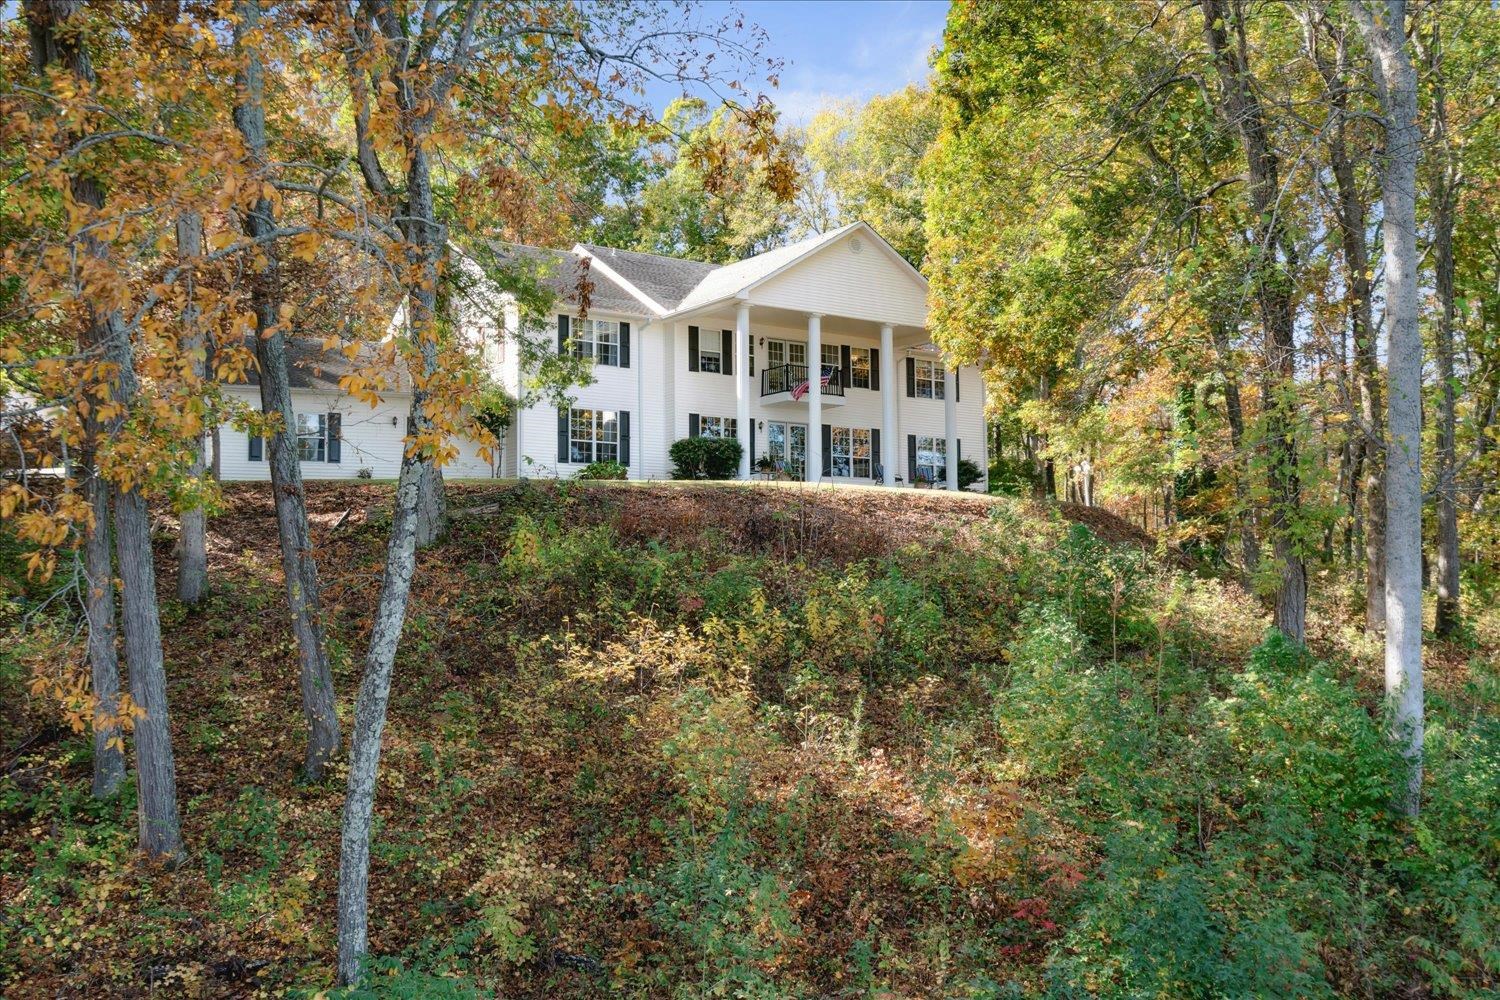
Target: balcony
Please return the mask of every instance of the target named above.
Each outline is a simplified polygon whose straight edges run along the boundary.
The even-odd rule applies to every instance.
[[[762,403],[768,405],[805,403],[810,385],[807,364],[782,364],[763,369],[760,373]],[[823,405],[839,406],[844,404],[844,387],[842,383],[842,371],[838,366],[824,365],[822,369],[821,394]]]

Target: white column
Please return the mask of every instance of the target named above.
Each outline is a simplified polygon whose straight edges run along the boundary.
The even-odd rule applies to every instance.
[[[891,324],[882,324],[880,328],[880,350],[881,354],[880,377],[882,396],[882,444],[881,453],[878,457],[884,472],[883,485],[894,485],[897,466],[897,443],[898,433],[896,424],[897,400],[894,348],[893,343],[893,328]]]
[[[749,480],[751,467],[750,442],[751,435],[750,420],[749,327],[749,304],[742,302],[737,308],[735,338],[736,418],[737,435],[743,448],[738,477],[742,480]]]
[[[955,387],[957,376],[957,369],[950,369],[945,377],[944,396],[944,416],[945,420],[947,489],[954,492],[958,489],[958,451],[957,406]]]
[[[808,388],[807,473],[808,481],[816,483],[821,480],[823,463],[821,425],[822,421],[821,382],[821,314],[809,313],[808,318]]]
[[[644,369],[646,362],[646,334],[652,325],[649,321],[642,324],[632,335],[635,341],[632,352],[633,376],[636,381],[636,405],[631,428],[631,453],[628,474],[630,479],[645,480],[644,460],[646,433],[645,419]]]

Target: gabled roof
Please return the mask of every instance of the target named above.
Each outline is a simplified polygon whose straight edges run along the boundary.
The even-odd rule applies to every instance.
[[[571,251],[548,249],[526,245],[492,241],[488,247],[503,261],[514,261],[527,269],[542,287],[552,292],[559,302],[577,306],[579,297],[579,279],[583,272],[583,260]],[[633,315],[647,315],[637,296],[597,267],[588,267],[587,277],[592,286],[589,296],[589,310]]]
[[[795,261],[838,239],[862,223],[853,223],[843,227],[721,267],[703,279],[689,294],[682,299],[674,311],[687,310],[729,298],[778,272]]]
[[[687,296],[709,276],[724,269],[718,265],[648,253],[615,249],[587,244],[578,244],[574,252],[581,250],[641,293],[662,312],[674,311]]]
[[[345,375],[357,372],[379,371],[387,381],[386,391],[407,392],[411,390],[411,381],[406,366],[399,358],[393,363],[378,358],[378,345],[364,343],[354,359],[347,358],[338,346],[326,351],[320,338],[286,337],[285,344],[290,388],[341,392],[339,381]],[[245,384],[259,386],[259,371],[256,366],[247,367]],[[253,352],[255,348],[253,336],[244,341],[245,348]]]

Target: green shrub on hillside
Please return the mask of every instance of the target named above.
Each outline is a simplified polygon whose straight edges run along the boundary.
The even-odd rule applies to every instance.
[[[727,480],[737,477],[743,447],[736,438],[689,437],[674,442],[668,452],[673,463],[672,478],[676,480]]]

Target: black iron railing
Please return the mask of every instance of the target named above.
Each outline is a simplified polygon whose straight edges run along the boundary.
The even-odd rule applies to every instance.
[[[761,387],[763,396],[779,393],[791,393],[798,398],[804,398],[810,387],[807,364],[782,364],[763,369],[761,373]],[[822,394],[842,397],[844,393],[841,367],[825,364],[822,368]]]

